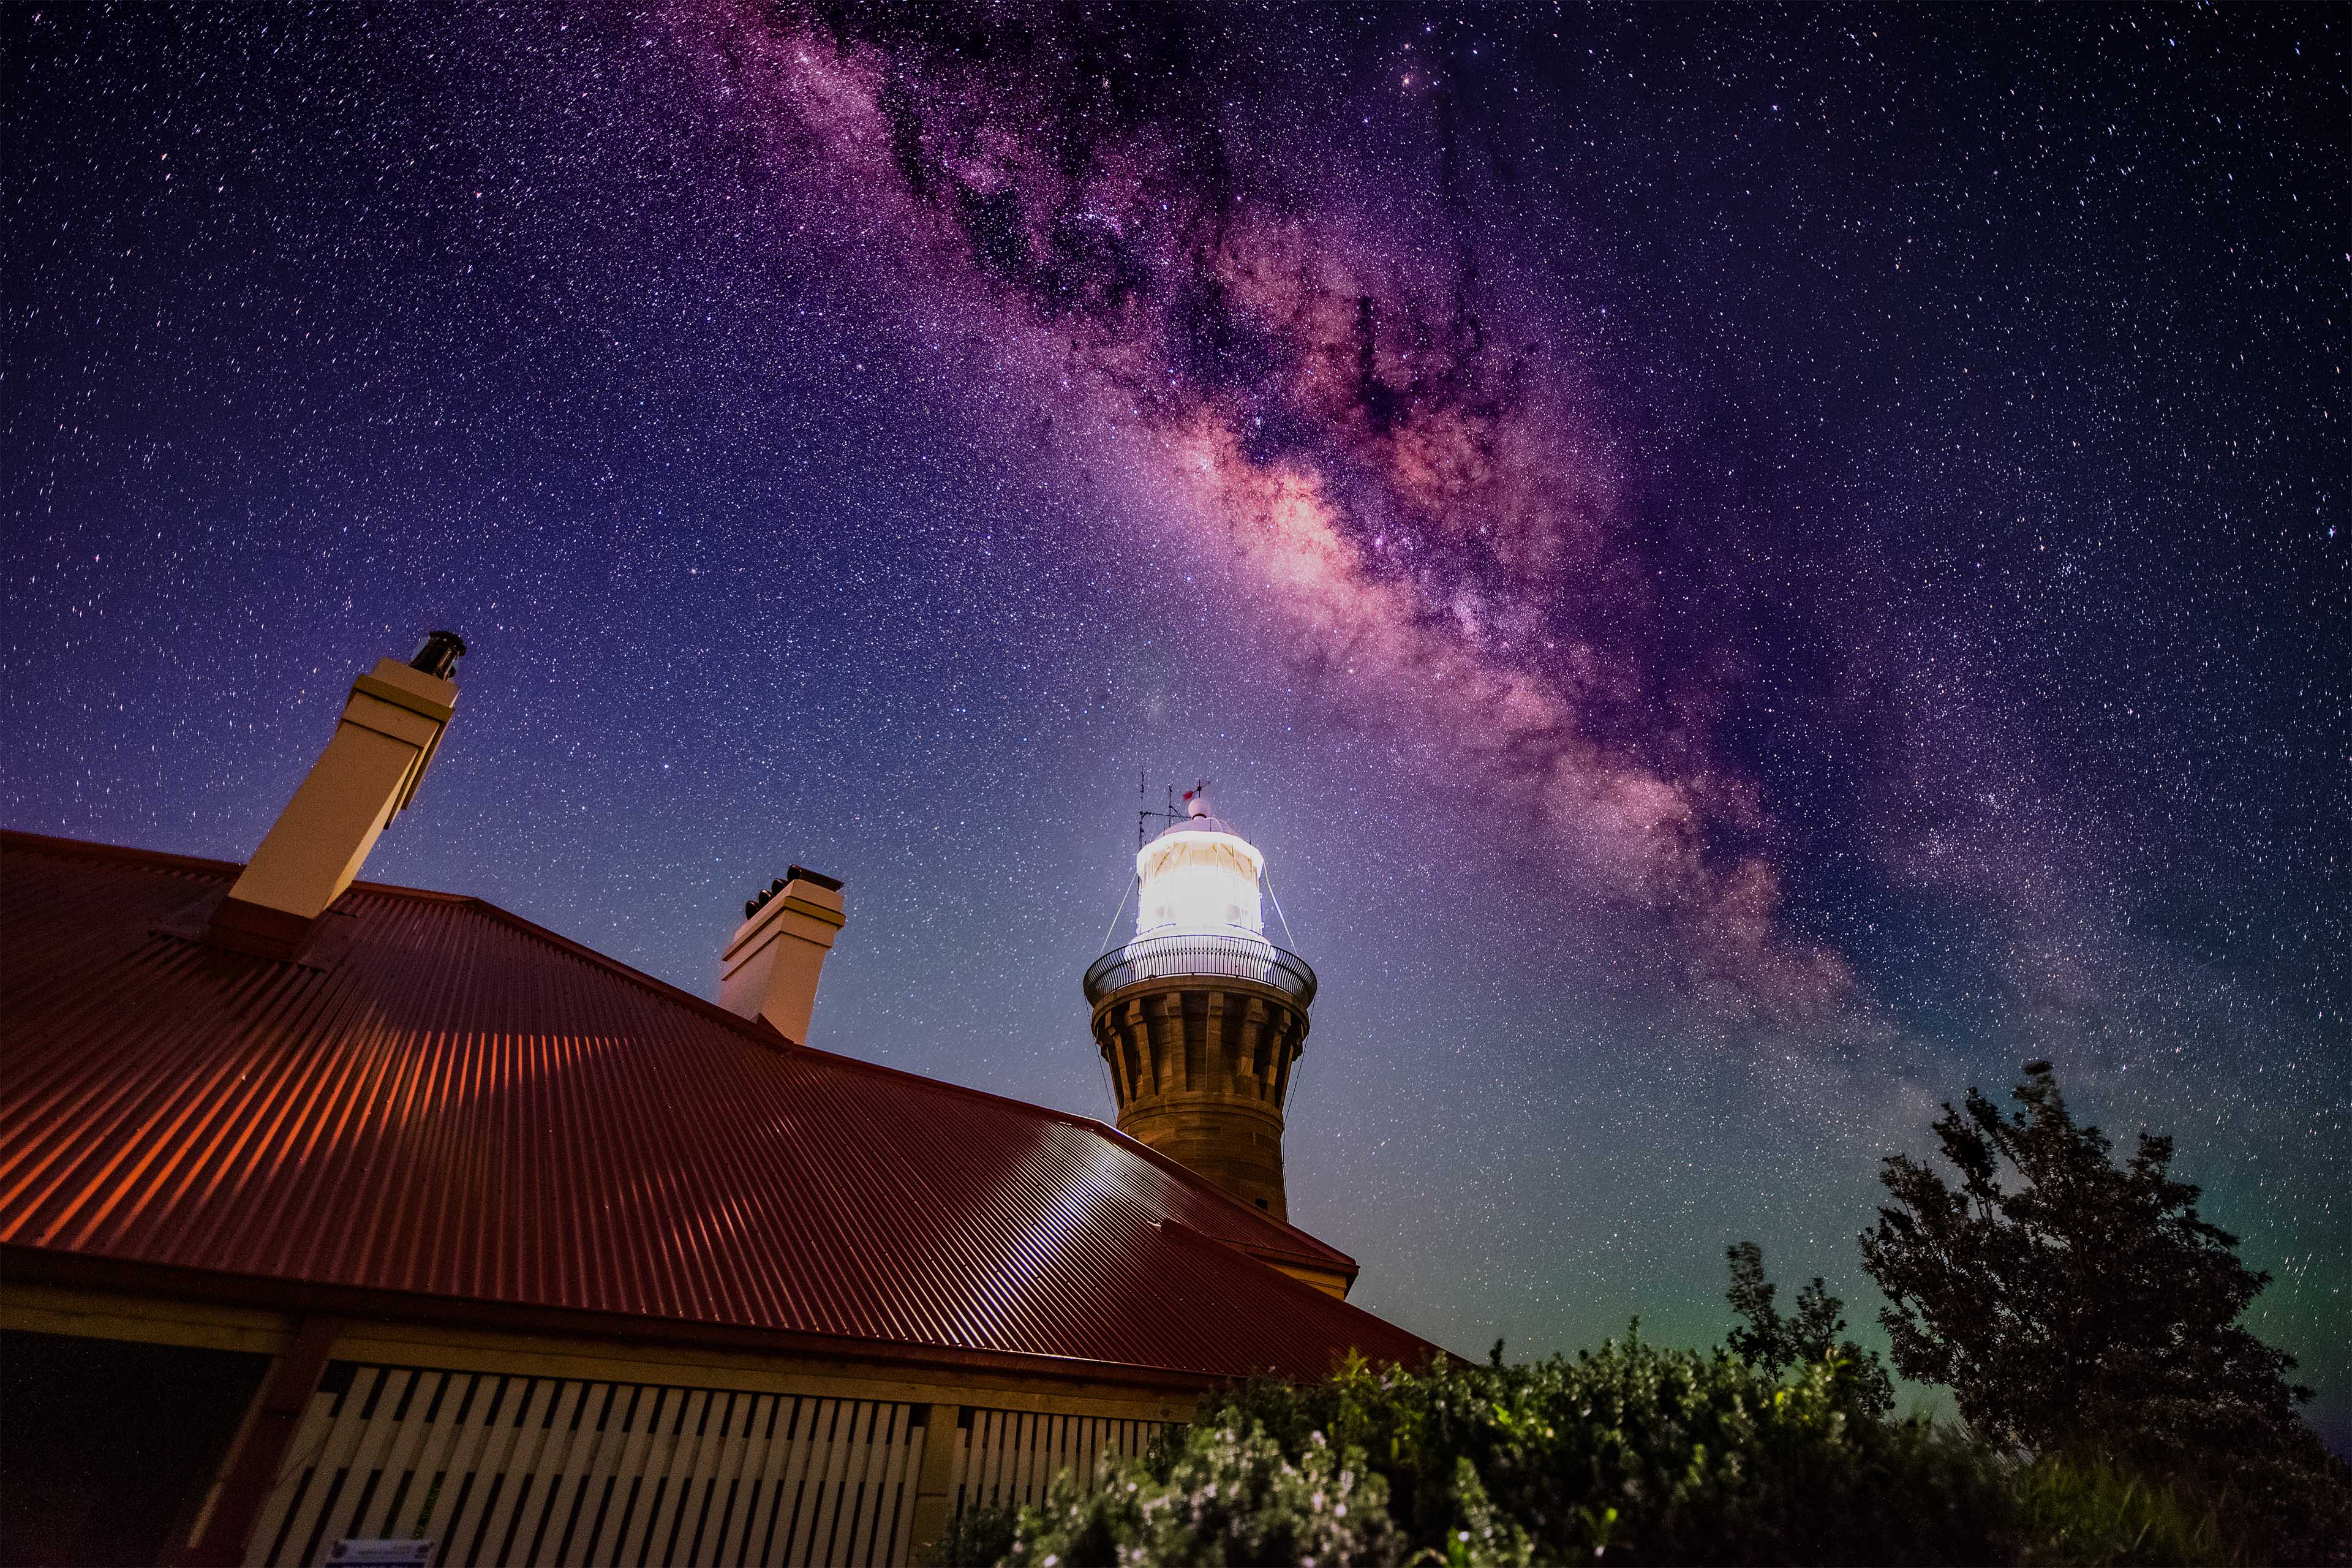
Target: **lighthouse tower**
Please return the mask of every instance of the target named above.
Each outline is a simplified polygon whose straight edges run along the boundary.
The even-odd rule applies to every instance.
[[[1307,1034],[1317,980],[1306,962],[1269,942],[1263,928],[1260,886],[1265,859],[1256,848],[1213,814],[1202,790],[1184,796],[1184,814],[1137,853],[1138,910],[1135,937],[1091,964],[1084,979],[1094,1036],[1115,1085],[1118,1128],[1279,1219],[1287,1219],[1281,1144],[1286,1100]]]

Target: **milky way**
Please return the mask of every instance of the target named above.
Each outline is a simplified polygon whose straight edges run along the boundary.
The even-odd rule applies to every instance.
[[[657,0],[529,14],[467,3],[272,12],[7,10],[6,722],[0,818],[11,826],[242,859],[314,754],[352,671],[446,624],[472,644],[449,742],[368,875],[478,895],[704,993],[743,897],[796,859],[846,878],[851,918],[819,997],[818,1044],[1095,1116],[1109,1112],[1076,987],[1131,869],[1137,785],[1215,774],[1220,809],[1263,847],[1294,939],[1324,980],[1286,1145],[1294,1216],[1363,1260],[1357,1300],[1461,1351],[1571,1349],[1622,1326],[1698,1342],[1722,1332],[1722,1247],[1752,1236],[1780,1278],[1822,1274],[1869,1315],[1854,1251],[1883,1154],[1918,1147],[1937,1103],[2049,1056],[2077,1106],[2119,1137],[2153,1126],[2273,1284],[2253,1327],[2303,1357],[2323,1428],[2352,1441],[2352,542],[2344,377],[2352,126],[2340,9],[1637,9],[1463,16],[1329,8],[931,8]]]
[[[1147,510],[1154,497],[1184,514],[1172,529],[1229,553],[1233,591],[1289,628],[1288,657],[1318,673],[1339,710],[1408,729],[1440,772],[1532,825],[1574,897],[1662,914],[1696,978],[1780,1015],[1846,1000],[1852,975],[1836,954],[1780,927],[1779,874],[1769,858],[1727,846],[1767,829],[1754,790],[1714,758],[1703,718],[1709,692],[1663,690],[1639,641],[1648,573],[1615,510],[1599,435],[1573,405],[1570,362],[1541,320],[1481,284],[1476,247],[1464,239],[1430,256],[1242,168],[1218,129],[1222,75],[1198,63],[1244,48],[1241,25],[1053,26],[1042,13],[971,30],[876,22],[869,39],[841,22],[688,13],[688,27],[715,43],[716,92],[742,101],[788,171],[853,194],[852,212],[926,257],[926,285],[985,297],[1037,362],[1102,424],[1131,423],[1139,451],[1129,504]],[[1399,86],[1444,108],[1450,67],[1416,64],[1408,46]],[[1462,182],[1450,144],[1434,174],[1447,194]]]

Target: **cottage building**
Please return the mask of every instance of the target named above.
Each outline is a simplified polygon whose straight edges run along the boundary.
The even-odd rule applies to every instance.
[[[0,1326],[5,1330],[6,1558],[302,1566],[404,1540],[431,1563],[907,1563],[963,1508],[1038,1499],[1054,1473],[1137,1449],[1213,1386],[1261,1371],[1313,1378],[1348,1353],[1419,1363],[1433,1348],[1345,1301],[1356,1263],[1283,1221],[1279,1109],[1313,978],[1255,931],[1139,933],[1087,975],[1097,1037],[1138,1133],[831,1053],[804,1043],[823,959],[848,917],[841,886],[799,868],[751,906],[720,955],[720,1003],[690,994],[477,899],[359,880],[368,847],[413,799],[456,707],[457,639],[436,637],[408,665],[387,659],[360,679],[320,761],[247,865],[14,833],[0,836],[6,993],[0,1073]],[[1163,861],[1237,857],[1198,821]]]

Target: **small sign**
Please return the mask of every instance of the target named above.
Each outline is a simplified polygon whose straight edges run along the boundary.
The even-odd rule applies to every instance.
[[[324,1561],[331,1564],[404,1565],[407,1568],[431,1568],[436,1543],[430,1540],[408,1540],[345,1538],[334,1543]]]

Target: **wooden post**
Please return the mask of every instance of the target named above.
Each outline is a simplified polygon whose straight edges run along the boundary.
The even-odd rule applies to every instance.
[[[276,1482],[289,1448],[324,1372],[342,1321],[331,1317],[313,1315],[298,1318],[286,1348],[275,1359],[191,1543],[167,1558],[182,1568],[234,1568],[244,1561],[247,1540]]]
[[[918,1563],[927,1562],[949,1526],[952,1503],[953,1463],[962,1407],[953,1404],[934,1404],[929,1406],[923,1451],[918,1475],[916,1502],[909,1540],[910,1560]]]

